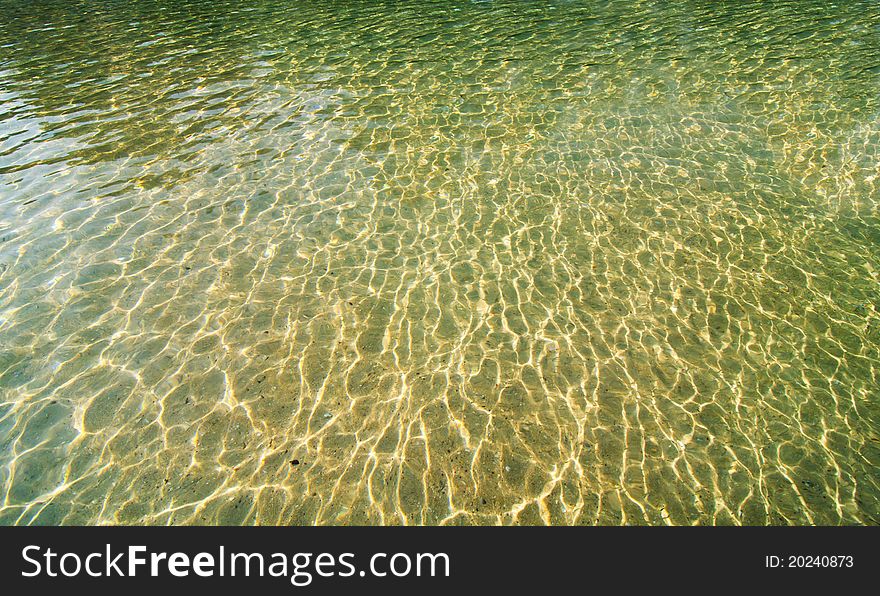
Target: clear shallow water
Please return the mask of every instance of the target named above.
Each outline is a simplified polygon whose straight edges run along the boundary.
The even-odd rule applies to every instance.
[[[409,2],[32,2],[0,0],[0,522],[5,524],[183,523],[456,524],[831,524],[880,522],[880,9],[875,2]]]

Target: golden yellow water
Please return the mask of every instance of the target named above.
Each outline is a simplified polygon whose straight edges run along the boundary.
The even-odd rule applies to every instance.
[[[103,2],[0,1],[0,524],[877,524],[880,518],[880,5],[872,1],[733,2],[317,1],[152,0]]]

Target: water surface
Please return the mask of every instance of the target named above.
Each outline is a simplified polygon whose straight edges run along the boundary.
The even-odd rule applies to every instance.
[[[880,520],[880,7],[874,1],[650,2],[158,0],[101,2],[0,0],[0,524],[877,524]]]

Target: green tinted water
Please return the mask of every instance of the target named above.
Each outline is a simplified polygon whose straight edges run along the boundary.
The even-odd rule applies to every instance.
[[[182,523],[425,524],[828,524],[880,522],[880,6],[875,2],[757,2],[177,1],[101,2],[0,0],[0,522],[8,524]]]

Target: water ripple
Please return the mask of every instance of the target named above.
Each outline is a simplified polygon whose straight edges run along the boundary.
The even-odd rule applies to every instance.
[[[880,519],[880,212],[880,12],[875,2],[678,2],[254,1],[31,2],[0,0],[0,348],[0,524],[876,524]]]

